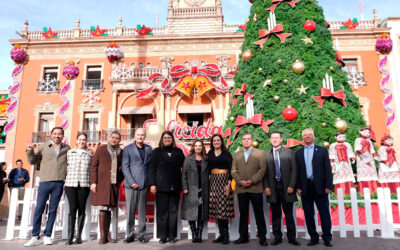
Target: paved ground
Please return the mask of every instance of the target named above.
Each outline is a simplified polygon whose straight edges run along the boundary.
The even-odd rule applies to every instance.
[[[95,239],[95,235],[92,235],[93,240],[80,245],[66,246],[63,240],[60,240],[60,237],[56,237],[55,244],[51,246],[41,245],[30,249],[47,249],[45,250],[55,249],[69,249],[73,250],[80,249],[84,250],[99,249],[130,249],[189,249],[193,250],[200,249],[227,249],[231,250],[238,249],[274,249],[279,250],[283,248],[289,250],[294,249],[298,250],[305,249],[328,249],[323,244],[313,247],[306,246],[307,241],[301,237],[299,240],[302,245],[297,247],[290,245],[286,242],[280,245],[276,246],[261,247],[256,240],[251,240],[249,244],[239,245],[230,244],[225,246],[218,244],[213,244],[210,239],[200,244],[194,244],[190,242],[184,234],[183,239],[174,244],[168,243],[161,245],[157,242],[151,242],[147,244],[143,244],[136,242],[129,244],[123,244],[122,234],[117,244],[108,244],[100,246]],[[349,233],[346,239],[339,238],[338,234],[334,234],[334,249],[347,250],[382,250],[396,250],[400,249],[400,234],[396,235],[397,239],[383,239],[378,237],[372,238],[368,238],[364,235],[360,238],[353,238]],[[27,240],[20,240],[8,241],[0,240],[0,250],[8,250],[29,249],[22,246]],[[0,221],[0,239],[4,239],[6,230],[6,224],[4,221]]]

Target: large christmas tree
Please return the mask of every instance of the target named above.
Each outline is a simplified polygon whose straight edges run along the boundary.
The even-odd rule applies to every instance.
[[[252,132],[255,140],[260,149],[270,148],[268,131],[281,131],[285,142],[292,145],[298,144],[293,140],[302,141],[301,131],[306,128],[313,128],[316,136],[316,144],[321,145],[335,141],[334,137],[338,130],[346,131],[347,139],[350,143],[354,142],[359,128],[365,126],[358,99],[347,82],[347,75],[342,69],[343,65],[332,46],[332,39],[322,9],[315,0],[292,1],[288,0],[254,0],[251,8],[251,12],[247,24],[241,57],[235,77],[235,82],[229,116],[225,126],[228,136],[228,143],[232,152],[240,147],[240,135],[247,131]],[[338,122],[337,117],[347,122],[347,128]]]

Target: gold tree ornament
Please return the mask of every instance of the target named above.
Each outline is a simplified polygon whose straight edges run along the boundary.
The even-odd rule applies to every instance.
[[[328,148],[329,148],[330,144],[330,143],[325,141],[324,143],[323,141],[323,147]]]
[[[305,67],[304,63],[298,60],[297,60],[292,64],[292,68],[293,72],[299,75],[303,73],[305,71]]]
[[[252,58],[252,54],[253,54],[251,50],[247,50],[243,52],[242,57],[243,61],[246,61]]]
[[[300,96],[302,94],[306,94],[306,92],[308,88],[309,87],[304,87],[303,83],[300,88],[297,88],[297,91],[298,89]]]
[[[311,38],[310,38],[306,36],[304,39],[301,39],[306,45],[310,43],[310,44],[314,44]]]
[[[231,122],[234,122],[235,121],[235,117],[231,116],[230,119]]]
[[[261,72],[263,71],[263,68],[261,67],[257,70]]]
[[[285,80],[284,78],[283,83],[288,84],[289,81],[286,79]]]
[[[276,63],[281,64],[282,62],[282,60],[280,59],[276,61],[278,62]]]
[[[254,148],[258,148],[259,144],[257,141],[253,141],[252,145]]]
[[[348,125],[346,121],[339,118],[337,118],[335,122],[335,127],[339,132],[343,132],[343,133],[347,131],[348,127]]]
[[[321,124],[322,127],[326,127],[328,125],[324,122],[322,123]]]
[[[280,97],[277,95],[276,94],[273,98],[275,102],[279,102],[280,101]]]

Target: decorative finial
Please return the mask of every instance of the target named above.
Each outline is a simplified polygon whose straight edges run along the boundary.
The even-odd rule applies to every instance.
[[[76,29],[80,29],[80,20],[81,19],[77,18],[76,23]]]
[[[118,26],[121,27],[122,27],[122,24],[123,20],[121,16],[118,20]]]

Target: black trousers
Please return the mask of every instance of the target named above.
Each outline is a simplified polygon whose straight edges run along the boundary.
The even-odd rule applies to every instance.
[[[177,237],[177,225],[179,204],[180,196],[180,192],[165,192],[157,191],[156,196],[156,211],[157,233],[157,238],[168,238],[172,239]]]
[[[79,187],[65,187],[65,193],[67,197],[69,205],[69,210],[70,208],[69,214],[73,216],[76,216],[77,210],[78,212],[79,217],[80,216],[85,214],[87,199],[90,193],[90,188],[88,187],[83,187],[77,186]]]
[[[283,234],[281,229],[282,211],[283,210],[286,219],[287,233],[288,241],[292,241],[296,239],[296,228],[293,216],[293,202],[285,202],[285,192],[282,181],[276,181],[276,195],[277,203],[270,203],[271,210],[272,214],[273,226],[273,234],[276,239],[282,239]]]
[[[5,189],[3,184],[0,184],[1,185],[0,188],[0,203],[2,199],[4,194]],[[0,181],[2,181],[1,179]]]
[[[238,196],[239,210],[240,214],[239,227],[239,231],[240,237],[245,238],[249,237],[248,231],[249,213],[249,202],[251,202],[255,216],[258,233],[258,237],[266,236],[266,225],[264,216],[263,205],[263,200],[262,193],[239,193]]]
[[[321,226],[323,234],[322,237],[324,241],[332,241],[331,226],[330,206],[327,194],[321,195],[316,193],[314,182],[308,181],[307,186],[307,194],[301,196],[303,208],[304,211],[307,229],[312,241],[319,241],[319,235],[316,230],[316,227],[314,217],[315,212],[314,209],[314,201],[316,205],[320,216]]]

